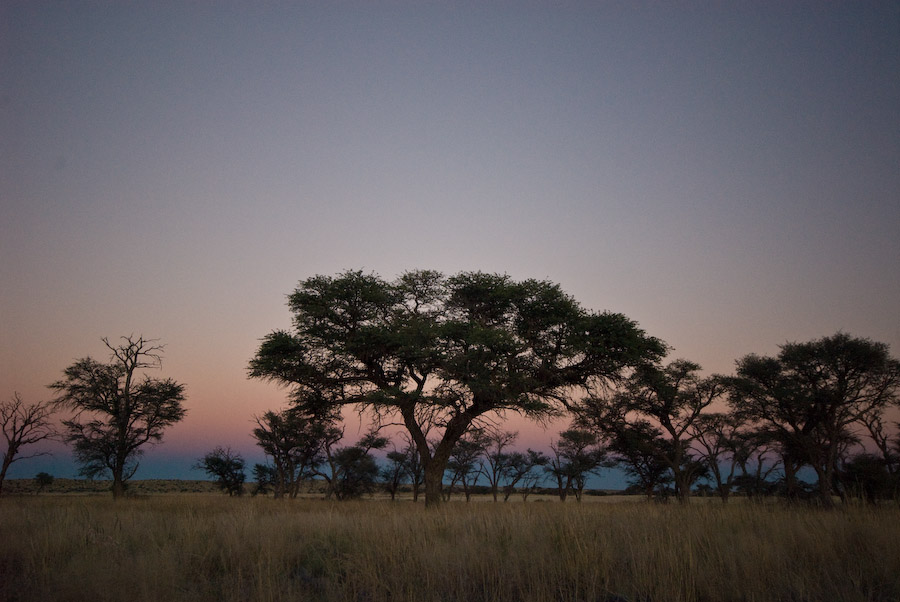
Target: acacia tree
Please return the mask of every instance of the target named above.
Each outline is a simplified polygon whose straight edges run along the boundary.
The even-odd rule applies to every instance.
[[[737,362],[737,378],[731,380],[731,403],[735,410],[757,421],[775,437],[787,453],[784,457],[786,465],[794,459],[813,468],[818,478],[818,497],[823,506],[832,507],[836,472],[842,451],[846,450],[854,428],[889,405],[897,403],[897,393],[900,388],[900,362],[890,356],[887,345],[840,333],[805,343],[787,343],[781,347],[777,357],[746,356]]]
[[[587,430],[572,428],[560,433],[559,439],[550,445],[553,454],[549,457],[544,469],[554,477],[557,483],[557,490],[561,501],[565,502],[570,492],[574,492],[577,501],[581,501],[587,478],[589,474],[597,472],[602,466],[606,453],[596,433]]]
[[[51,474],[44,472],[39,472],[33,479],[34,484],[38,487],[36,494],[40,493],[46,487],[52,485],[54,478]]]
[[[732,490],[739,466],[746,466],[751,449],[743,421],[734,414],[709,413],[702,414],[692,427],[693,434],[699,448],[699,454],[713,478],[716,491],[725,504],[728,500]]]
[[[401,432],[400,436],[404,441],[404,446],[399,449],[395,446],[385,457],[388,464],[381,470],[381,476],[392,501],[396,499],[396,495],[404,482],[409,482],[413,495],[413,502],[418,501],[421,486],[423,482],[423,473],[416,448],[409,438],[408,434]]]
[[[638,420],[652,420],[670,443],[658,448],[659,459],[665,463],[671,471],[679,501],[686,502],[689,498],[691,485],[704,469],[702,463],[695,462],[691,454],[691,445],[698,434],[702,411],[725,392],[720,377],[711,377],[702,379],[697,376],[700,366],[687,360],[675,360],[664,367],[647,364],[639,367],[629,379],[622,391],[608,398],[595,398],[586,400],[581,409],[582,420],[600,429],[609,428],[618,429],[617,424]]]
[[[20,454],[22,448],[45,440],[55,436],[55,430],[51,422],[52,407],[46,402],[40,402],[28,404],[23,401],[18,393],[14,393],[11,399],[0,402],[0,429],[6,442],[6,447],[0,467],[0,494],[9,466],[16,461],[45,455],[49,452],[37,452],[24,456]]]
[[[535,487],[542,477],[536,470],[547,465],[549,458],[541,452],[529,448],[524,452],[514,452],[507,454],[504,462],[505,466],[504,502],[507,502],[517,487],[521,482],[523,500],[526,500],[531,490]]]
[[[195,468],[205,471],[208,475],[215,478],[217,486],[231,496],[240,496],[244,493],[245,471],[245,460],[240,454],[228,448],[218,447],[197,461]]]
[[[275,491],[277,479],[275,467],[268,464],[255,463],[252,472],[255,485],[252,495],[267,495],[270,490]]]
[[[327,497],[334,497],[339,501],[358,497],[373,490],[379,474],[378,466],[370,451],[384,448],[388,442],[388,438],[379,436],[376,429],[365,434],[356,445],[335,448],[334,444],[338,442],[343,434],[342,430],[330,426],[327,432],[338,436],[327,436],[324,441],[325,456],[322,463],[323,469],[317,469],[316,473],[327,481],[328,489]]]
[[[91,478],[108,473],[113,479],[112,492],[115,499],[124,494],[126,481],[135,474],[143,445],[161,442],[164,429],[184,418],[184,386],[171,379],[157,379],[145,374],[140,378],[141,370],[161,367],[161,354],[163,347],[154,340],[130,336],[122,338],[122,343],[114,347],[106,338],[102,339],[111,353],[109,363],[101,363],[88,357],[79,360],[64,370],[65,378],[48,386],[59,393],[54,402],[57,406],[75,411],[75,417],[63,422],[67,441],[73,445],[76,461],[81,465],[80,474]]]
[[[397,450],[395,446],[385,457],[387,464],[381,471],[381,476],[385,484],[385,488],[390,495],[393,502],[396,498],[396,496],[403,482],[408,479],[407,464],[408,455],[403,451]]]
[[[424,469],[421,463],[421,459],[415,444],[407,433],[401,433],[405,443],[405,447],[400,451],[405,457],[403,467],[407,478],[409,479],[412,490],[414,503],[418,501],[421,489],[424,483]]]
[[[624,369],[660,358],[665,346],[621,314],[587,312],[553,283],[531,280],[516,282],[504,275],[465,272],[449,278],[432,271],[408,272],[392,283],[355,270],[334,277],[316,276],[301,282],[289,299],[294,329],[267,334],[250,364],[249,376],[291,386],[293,402],[314,414],[346,405],[372,410],[377,418],[400,419],[415,444],[425,473],[426,505],[435,505],[441,502],[441,481],[452,451],[462,436],[484,417],[511,411],[536,420],[559,414],[577,392],[620,377]]]
[[[484,454],[485,462],[484,473],[488,479],[494,503],[498,501],[500,484],[509,471],[510,454],[504,451],[508,447],[513,444],[518,437],[518,432],[504,432],[496,430],[488,434]]]
[[[469,431],[461,438],[454,447],[447,465],[447,471],[449,475],[449,483],[444,496],[445,500],[449,500],[457,483],[461,483],[466,501],[470,501],[472,490],[479,477],[485,473],[485,468],[481,460],[484,456],[489,436],[481,429],[476,428]]]
[[[671,471],[668,464],[662,459],[667,455],[667,450],[672,444],[661,435],[660,430],[644,420],[629,422],[614,422],[609,424],[614,428],[605,431],[610,438],[609,449],[612,455],[612,460],[622,467],[625,473],[630,477],[630,485],[637,488],[645,494],[648,500],[652,499],[656,491],[664,491],[666,486],[672,482]]]
[[[264,452],[272,461],[272,485],[275,498],[280,498],[286,495],[292,498],[297,497],[302,481],[310,476],[314,470],[324,459],[323,453],[325,441],[331,437],[334,427],[332,419],[323,419],[315,420],[302,415],[295,409],[291,408],[277,412],[269,411],[260,416],[254,417],[257,425],[253,430],[253,435]]]
[[[778,443],[767,431],[759,429],[750,429],[740,432],[736,442],[736,458],[742,474],[736,476],[733,481],[734,488],[751,497],[770,493],[773,489],[773,485],[769,480],[770,476],[784,466],[779,457],[783,458],[783,454],[779,454]]]

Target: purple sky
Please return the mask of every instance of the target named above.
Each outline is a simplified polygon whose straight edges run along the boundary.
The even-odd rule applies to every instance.
[[[408,269],[481,270],[556,281],[587,308],[623,312],[709,372],[731,373],[735,359],[748,353],[775,354],[778,344],[846,332],[891,344],[895,357],[900,349],[900,11],[897,2],[633,3],[629,2],[335,3],[105,2],[11,0],[0,6],[0,397],[19,392],[28,402],[50,397],[46,386],[79,356],[107,357],[100,339],[133,333],[161,339],[167,346],[162,374],[187,384],[189,414],[148,457],[144,476],[184,476],[192,460],[220,443],[252,453],[251,416],[283,405],[284,391],[244,376],[259,338],[290,323],[284,298],[302,278],[362,267],[390,279]],[[512,421],[526,445],[545,445],[555,433]],[[74,473],[67,450],[54,459],[57,477]],[[45,465],[36,460],[17,463],[13,475],[31,476]]]

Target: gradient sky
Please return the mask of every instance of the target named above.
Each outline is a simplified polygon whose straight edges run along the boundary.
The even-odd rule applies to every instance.
[[[49,385],[78,357],[107,358],[101,339],[134,333],[160,339],[167,346],[161,375],[186,383],[189,414],[148,457],[139,477],[187,477],[190,462],[216,445],[229,445],[253,456],[251,416],[284,405],[284,390],[246,378],[246,365],[263,335],[290,324],[285,298],[302,278],[360,268],[391,279],[408,269],[479,270],[552,280],[590,309],[622,312],[709,372],[731,373],[735,359],[748,353],[774,354],[785,341],[805,341],[842,331],[888,343],[896,357],[900,346],[900,8],[898,2],[550,2],[446,3],[395,2],[245,3],[207,2],[60,2],[13,0],[0,6],[0,396],[47,399]],[[51,465],[58,477],[76,472],[66,449],[53,459],[14,463],[11,476],[28,476]],[[511,420],[524,445],[544,446],[556,433]]]

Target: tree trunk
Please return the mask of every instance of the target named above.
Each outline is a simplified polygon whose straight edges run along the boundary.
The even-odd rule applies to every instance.
[[[796,473],[797,469],[792,459],[790,459],[786,456],[783,456],[782,460],[785,476],[785,494],[788,499],[793,500],[798,497]]]
[[[720,484],[719,489],[719,494],[721,498],[723,503],[727,503],[729,500],[730,492],[730,488]]]
[[[673,457],[670,464],[674,479],[675,488],[679,503],[683,504],[688,503],[690,494],[690,475],[685,472],[682,468],[685,451],[683,448],[683,443],[677,436],[673,428],[669,425],[668,429],[672,437],[674,449]]]
[[[11,454],[6,454],[8,455],[4,457],[4,461],[0,470],[0,495],[2,495],[2,490],[3,484],[8,467],[11,463],[11,457],[12,458]],[[8,458],[10,461],[7,461]]]
[[[445,466],[432,460],[425,466],[425,503],[426,507],[439,507],[442,503],[442,479]]]
[[[446,470],[453,448],[466,432],[475,416],[466,412],[456,415],[450,419],[444,431],[443,437],[430,455],[426,440],[420,430],[414,431],[410,426],[418,427],[414,420],[404,415],[404,420],[412,436],[416,440],[420,458],[424,466],[426,507],[439,507],[442,503],[441,494],[443,474]]]
[[[681,471],[679,471],[674,474],[675,480],[676,494],[680,503],[685,504],[689,503],[690,499],[690,480],[688,475]]]
[[[113,476],[112,494],[114,499],[117,499],[124,496],[125,492],[125,485],[122,476],[121,471],[116,471]]]
[[[817,474],[818,480],[818,491],[820,503],[826,508],[831,508],[835,505],[832,498],[833,488],[833,481],[831,471],[826,467],[822,467],[817,465],[814,467]]]

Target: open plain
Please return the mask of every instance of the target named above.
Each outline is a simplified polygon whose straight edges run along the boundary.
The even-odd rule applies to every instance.
[[[0,498],[0,600],[23,602],[42,600],[147,601],[426,601],[463,600],[528,601],[809,601],[886,602],[900,600],[900,509],[896,504],[840,507],[829,512],[804,505],[696,500],[686,506],[599,498],[583,503],[533,500],[494,504],[452,501],[435,510],[405,499],[394,502],[373,499],[339,503],[316,499],[231,498],[215,493],[182,492],[139,495],[115,501],[105,493],[12,495]]]

